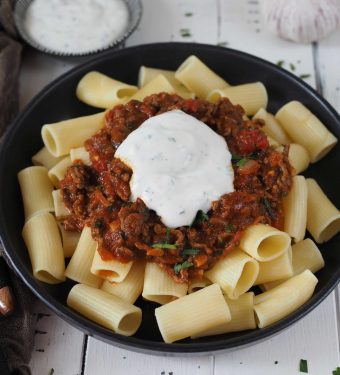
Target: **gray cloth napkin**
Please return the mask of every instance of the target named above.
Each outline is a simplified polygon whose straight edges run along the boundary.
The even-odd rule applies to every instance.
[[[19,279],[15,274],[13,270],[10,271],[11,286],[14,292],[14,296],[16,301],[15,310],[11,316],[0,319],[0,367],[0,375],[8,374],[29,375],[31,374],[28,364],[30,359],[33,346],[34,332],[35,323],[33,319],[32,302],[34,298],[28,289]],[[18,80],[22,46],[15,39],[17,35],[14,25],[12,7],[15,1],[11,0],[0,0],[0,137],[18,112]],[[3,251],[0,241],[0,253]]]

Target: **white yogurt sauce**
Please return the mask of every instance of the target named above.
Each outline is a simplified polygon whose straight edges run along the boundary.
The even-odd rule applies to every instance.
[[[206,212],[210,209],[212,201],[219,199],[222,195],[234,191],[233,181],[234,175],[231,163],[231,155],[224,139],[199,120],[179,110],[174,110],[148,119],[137,129],[130,134],[119,147],[114,156],[119,158],[134,171],[130,181],[131,195],[131,200],[135,201],[138,197],[144,201],[148,208],[155,210],[165,225],[172,228],[191,224],[199,210]]]
[[[93,51],[108,46],[110,42],[114,40],[121,35],[126,28],[128,22],[129,16],[128,8],[123,0],[33,0],[26,13],[24,22],[24,26],[28,34],[35,42],[44,47],[53,51],[63,53],[84,53]]]

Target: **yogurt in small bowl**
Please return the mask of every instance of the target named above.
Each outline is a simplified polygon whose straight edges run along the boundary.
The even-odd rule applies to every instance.
[[[118,45],[132,33],[140,21],[142,8],[139,0],[29,0],[16,2],[14,15],[17,28],[23,39],[29,44],[37,49],[47,53],[64,56],[82,56],[96,53]]]

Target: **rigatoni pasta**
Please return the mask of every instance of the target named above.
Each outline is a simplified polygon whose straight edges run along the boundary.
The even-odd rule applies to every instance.
[[[155,313],[158,325],[163,338],[166,343],[170,343],[187,337],[199,335],[200,333],[217,327],[230,321],[231,317],[229,308],[220,288],[217,284],[213,284],[196,292],[182,297],[176,300],[166,304],[160,307],[156,308]]]
[[[131,98],[133,100],[142,100],[146,97],[154,93],[164,92],[171,93],[175,93],[175,89],[167,79],[166,77],[161,74],[160,74],[150,81],[144,86],[139,89]]]
[[[305,147],[309,154],[312,163],[318,161],[323,157],[333,148],[337,141],[333,134],[326,128],[318,118],[301,103],[297,101],[291,101],[283,106],[276,114],[275,116],[281,125],[292,139],[296,143],[300,144]]]
[[[71,290],[67,299],[67,305],[71,307],[82,315],[99,324],[120,334],[127,336],[131,336],[137,331],[142,319],[142,313],[141,309],[116,296],[95,288],[82,284],[76,284]]]
[[[221,289],[227,294],[230,299],[236,299],[250,289],[253,285],[258,276],[259,270],[259,266],[257,261],[239,249],[234,249],[230,254],[222,259],[211,269],[205,272],[205,276],[211,281],[220,285]]]
[[[70,151],[70,149],[83,146],[83,142],[103,127],[105,111],[94,115],[84,116],[51,124],[47,124],[42,127],[42,136],[45,146],[52,155],[56,157],[67,155]]]
[[[48,176],[56,188],[60,188],[60,181],[64,178],[67,168],[72,165],[72,163],[71,159],[68,155],[67,157],[63,158],[60,162],[53,166],[48,172]]]
[[[28,167],[22,170],[18,174],[18,178],[20,186],[26,221],[32,216],[38,213],[47,212],[54,212],[54,206],[52,196],[53,186],[48,177],[48,170],[44,167],[34,166],[32,167]]]
[[[130,85],[113,79],[97,71],[91,71],[84,76],[79,82],[76,89],[76,94],[77,98],[85,103],[95,107],[104,109],[113,107],[114,105],[122,103],[128,100],[138,89],[136,86]]]
[[[340,212],[332,203],[324,193],[318,184],[314,179],[307,179],[308,196],[307,203],[307,228],[317,243],[322,243],[330,239],[340,231]]]
[[[127,275],[122,282],[110,282],[106,280],[103,283],[100,289],[110,294],[113,294],[127,301],[133,305],[142,292],[143,288],[144,275],[145,265],[145,261],[135,261],[132,265]]]
[[[60,236],[55,218],[49,213],[44,212],[35,215],[26,221],[22,233],[26,246],[28,250],[32,266],[34,277],[41,281],[51,284],[57,284],[63,282],[65,279],[64,273],[65,269],[64,255]]]
[[[303,176],[294,176],[293,178],[291,191],[288,194],[283,200],[283,206],[285,219],[284,220],[284,231],[286,232],[293,238],[294,242],[298,242],[304,239],[305,235],[307,220],[307,194],[308,196],[306,180]]]
[[[144,282],[142,295],[145,299],[162,304],[166,304],[178,298],[187,295],[188,285],[184,283],[177,283],[165,272],[160,268],[157,264],[148,262],[146,265],[145,270]]]
[[[265,262],[266,261],[270,261],[278,257],[288,250],[290,243],[290,238],[288,234],[284,232],[278,230],[268,225],[261,224],[257,224],[249,227],[246,229],[240,241],[239,247],[245,252],[259,261]]]
[[[199,59],[195,56],[190,56],[180,65],[175,74],[175,78],[178,80],[191,91],[199,98],[205,99],[212,89],[222,89],[229,86],[227,82],[219,76],[208,67]]]
[[[304,304],[312,295],[318,281],[316,277],[308,269],[302,273],[289,279],[283,283],[270,290],[258,295],[254,299],[254,308],[258,321],[259,328],[263,328],[281,319],[294,311]]]
[[[32,156],[32,164],[36,166],[42,166],[47,168],[47,170],[51,168],[64,158],[62,157],[56,157],[51,154],[47,149],[46,147],[41,148],[36,154]]]
[[[211,102],[215,103],[219,100],[224,97],[228,98],[232,104],[237,105],[241,105],[245,111],[246,115],[253,115],[261,108],[267,108],[268,99],[267,92],[265,86],[260,82],[255,82],[236,86],[232,86],[222,89],[215,89],[210,92],[207,98]]]

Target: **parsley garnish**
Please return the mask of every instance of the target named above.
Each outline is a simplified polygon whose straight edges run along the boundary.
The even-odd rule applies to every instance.
[[[312,75],[310,74],[302,74],[298,77],[301,79],[306,79],[310,77]]]
[[[198,249],[190,248],[188,249],[184,249],[181,254],[184,255],[195,255],[199,253],[201,251]]]
[[[248,159],[247,158],[243,158],[239,160],[236,164],[237,167],[241,167],[245,165],[247,163]]]
[[[185,28],[181,29],[180,28],[180,32],[182,37],[190,37],[192,36],[189,29]]]
[[[51,368],[49,374],[49,375],[53,375],[54,373],[54,368]]]
[[[307,360],[303,359],[300,359],[300,362],[299,371],[304,373],[308,373],[308,365]]]
[[[332,373],[332,375],[340,375],[340,367],[337,367]]]
[[[175,249],[177,248],[175,244],[163,243],[154,243],[156,244],[152,244],[151,247],[153,248],[170,249]]]
[[[169,243],[170,235],[170,228],[166,228],[166,238],[165,242],[168,243]]]
[[[225,225],[225,231],[228,233],[232,233],[230,232],[234,231],[235,228],[233,224],[227,224],[229,225]]]
[[[184,262],[180,264],[176,264],[174,267],[175,274],[178,274],[181,270],[189,268],[193,266],[193,263],[192,263],[188,261],[184,261]]]
[[[276,65],[280,66],[278,67],[283,67],[284,63],[284,60],[281,60],[277,61]]]
[[[191,12],[186,12],[184,15],[187,17],[192,17],[193,15],[193,13]]]
[[[209,216],[204,212],[201,210],[199,212],[200,217],[199,215],[199,220],[202,221],[207,221],[209,220]]]
[[[290,63],[290,68],[292,71],[296,71],[294,70],[296,69],[294,64],[292,63]]]
[[[264,204],[268,213],[270,217],[274,218],[274,212],[268,199],[266,198],[264,198]]]

